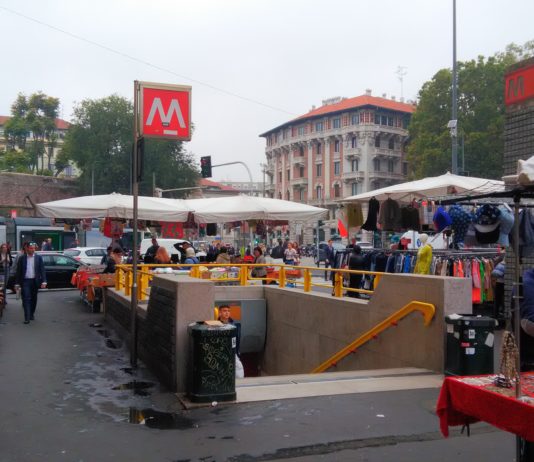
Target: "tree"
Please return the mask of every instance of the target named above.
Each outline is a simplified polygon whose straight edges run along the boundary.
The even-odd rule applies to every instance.
[[[507,67],[521,59],[534,55],[534,40],[520,46],[513,44],[507,46],[505,52],[498,53],[488,58],[480,56],[475,60],[458,63],[458,112],[459,168],[465,161],[465,171],[471,175],[486,178],[500,178],[502,174],[502,159],[504,147],[503,129],[504,125],[504,74]],[[450,119],[452,99],[451,94],[452,75],[450,69],[441,69],[420,89],[417,109],[410,122],[409,131],[411,141],[408,150],[408,158],[412,167],[412,176],[416,178],[439,175],[451,169],[451,139],[447,124]]]
[[[11,118],[6,122],[5,137],[8,151],[20,152],[21,160],[29,161],[27,168],[32,172],[37,170],[40,159],[41,170],[45,170],[44,155],[48,157],[47,169],[51,171],[51,161],[54,149],[57,144],[56,125],[56,119],[58,115],[59,99],[39,92],[27,97],[20,93],[11,108]]]
[[[79,179],[81,191],[89,195],[93,189],[95,194],[105,194],[113,192],[130,193],[130,180],[132,144],[133,110],[131,102],[124,98],[116,95],[112,95],[105,98],[94,100],[88,99],[81,102],[74,110],[74,121],[66,136],[62,152],[59,157],[62,163],[72,160],[82,172]],[[185,153],[181,142],[147,140],[145,144],[144,179],[140,186],[140,194],[152,195],[152,174],[156,173],[157,186],[166,189],[195,186],[199,174],[191,155]]]

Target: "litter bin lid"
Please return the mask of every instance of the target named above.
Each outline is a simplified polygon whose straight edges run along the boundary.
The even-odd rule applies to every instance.
[[[231,337],[236,335],[236,326],[232,324],[224,324],[221,326],[212,326],[205,324],[202,322],[197,322],[189,325],[189,330],[193,336],[208,336],[227,337]]]
[[[445,317],[446,324],[461,325],[466,325],[484,327],[496,326],[497,320],[491,317],[485,316],[463,315],[453,315],[449,315]]]

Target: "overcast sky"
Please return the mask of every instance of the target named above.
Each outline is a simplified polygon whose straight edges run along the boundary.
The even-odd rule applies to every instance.
[[[29,94],[38,91],[60,98],[62,119],[71,120],[73,106],[85,98],[101,98],[114,93],[132,98],[134,80],[192,85],[193,89],[192,117],[197,129],[187,147],[197,157],[211,155],[213,164],[235,161],[245,161],[257,181],[262,179],[260,163],[264,161],[264,141],[259,134],[306,112],[326,98],[337,96],[354,97],[370,88],[375,96],[401,94],[401,85],[396,73],[399,66],[405,66],[404,98],[415,99],[422,84],[442,68],[452,66],[452,0],[208,0],[75,0],[0,0],[0,30],[2,34],[2,55],[0,67],[0,115],[9,115],[11,104],[19,92]],[[534,38],[534,0],[457,0],[458,60],[466,60],[500,51],[511,42],[521,44]],[[239,166],[214,168],[214,180],[248,181],[245,169]]]

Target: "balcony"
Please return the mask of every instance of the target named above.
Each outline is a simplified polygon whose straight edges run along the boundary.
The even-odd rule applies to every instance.
[[[405,176],[403,174],[399,173],[390,172],[378,171],[373,171],[369,172],[369,178],[372,179],[381,179],[400,180],[405,180]]]
[[[340,160],[341,158],[340,152],[333,152],[332,157],[332,158],[335,162],[335,160]]]
[[[270,176],[274,176],[274,165],[270,164],[268,164],[265,168],[265,173]]]
[[[297,187],[302,188],[308,185],[308,179],[304,177],[299,177],[301,178],[295,178],[290,181],[290,182],[293,187]]]
[[[365,175],[363,171],[351,171],[347,172],[342,173],[342,179],[346,182],[363,180]]]
[[[303,167],[306,163],[306,156],[294,156],[291,161],[292,165],[303,165]]]
[[[399,158],[402,156],[402,152],[399,150],[393,150],[381,148],[375,148],[375,154],[381,157],[390,157]]]
[[[361,158],[362,151],[361,148],[346,148],[344,154],[346,159],[351,159],[355,157]]]

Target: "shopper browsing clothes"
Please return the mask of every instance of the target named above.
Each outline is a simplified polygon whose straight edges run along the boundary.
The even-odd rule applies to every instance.
[[[37,295],[39,288],[44,289],[47,285],[46,274],[43,260],[40,255],[35,254],[36,244],[32,242],[26,247],[26,253],[20,256],[17,263],[16,276],[15,278],[17,289],[20,288],[22,293],[22,302],[24,310],[24,324],[29,324],[30,321],[34,319],[37,301]]]

